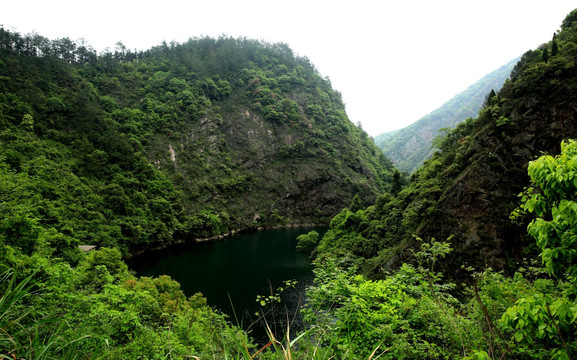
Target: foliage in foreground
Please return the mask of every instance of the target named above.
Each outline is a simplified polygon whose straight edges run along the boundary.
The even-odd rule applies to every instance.
[[[535,186],[526,190],[520,207],[514,216],[533,211],[538,216],[528,228],[542,250],[543,269],[530,262],[517,270],[513,278],[489,269],[477,273],[469,269],[473,286],[457,285],[444,280],[440,269],[451,251],[449,242],[421,241],[421,249],[414,254],[415,263],[406,264],[379,280],[370,280],[359,274],[356,257],[318,258],[316,273],[317,284],[308,291],[309,303],[302,312],[309,327],[301,334],[291,334],[290,324],[282,340],[269,332],[270,342],[260,349],[256,348],[244,332],[228,323],[224,317],[210,309],[199,295],[186,298],[177,283],[167,277],[152,278],[136,278],[129,273],[118,250],[105,248],[79,257],[78,265],[73,266],[51,255],[51,249],[40,235],[31,247],[24,237],[7,239],[2,232],[1,263],[15,270],[3,273],[0,303],[1,354],[8,358],[142,358],[176,358],[183,355],[202,358],[261,359],[364,359],[431,358],[495,359],[500,358],[533,359],[571,359],[577,351],[577,313],[574,251],[577,179],[577,141],[563,142],[561,156],[544,156],[531,164],[529,170]],[[32,223],[19,227],[21,234],[42,232]]]
[[[483,359],[512,358],[529,359],[554,358],[563,359],[568,358],[562,344],[564,340],[569,345],[568,354],[575,353],[574,336],[576,324],[575,319],[574,300],[565,297],[565,291],[572,285],[545,277],[537,267],[521,267],[512,279],[491,269],[472,274],[476,285],[463,289],[459,297],[454,296],[456,285],[442,280],[442,274],[431,269],[435,252],[423,251],[417,254],[423,256],[429,266],[405,264],[397,271],[381,280],[370,280],[356,273],[350,262],[325,259],[316,271],[318,284],[309,291],[309,305],[305,311],[306,317],[316,328],[310,337],[334,358],[368,359],[376,348],[382,359],[442,359],[446,358]],[[539,306],[551,306],[551,314],[538,312],[539,319],[530,324],[535,300],[539,299]],[[426,246],[440,250],[449,250],[448,244],[434,241]],[[533,337],[525,340],[520,333]],[[556,327],[562,328],[562,333],[555,332]],[[542,335],[543,328],[547,336]]]
[[[115,249],[105,249],[94,251],[83,257],[76,267],[71,267],[68,263],[46,257],[40,250],[28,257],[9,245],[1,244],[2,264],[9,265],[13,270],[5,270],[2,280],[0,304],[0,354],[7,358],[61,359],[88,358],[126,359],[147,357],[152,359],[171,358],[193,354],[202,358],[222,358],[228,349],[233,349],[237,338],[246,339],[246,335],[226,321],[225,317],[208,307],[204,298],[198,294],[187,298],[181,290],[179,284],[166,276],[155,278],[136,278],[128,272],[126,264],[121,260],[120,252]]]

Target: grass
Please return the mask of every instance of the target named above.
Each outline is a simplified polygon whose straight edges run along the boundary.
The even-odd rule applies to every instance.
[[[305,330],[293,337],[291,335],[291,322],[296,318],[296,314],[292,317],[287,313],[286,329],[284,327],[282,336],[277,337],[269,324],[266,317],[272,313],[276,302],[280,302],[280,292],[284,291],[286,287],[278,288],[276,295],[271,292],[271,296],[258,296],[257,301],[267,299],[265,305],[269,307],[266,311],[262,311],[258,320],[248,326],[248,330],[259,322],[263,322],[268,339],[266,344],[256,347],[250,342],[250,338],[235,333],[231,334],[234,341],[234,348],[225,350],[225,360],[294,360],[298,359],[317,360],[335,360],[358,359],[355,355],[347,352],[336,357],[335,353],[338,346],[338,338],[331,334],[329,328],[313,325],[305,326]],[[382,343],[380,343],[365,360],[377,360],[390,349],[381,349]],[[242,321],[240,325],[233,306],[232,306],[235,319],[242,329]],[[284,282],[288,284],[294,286],[294,282]]]
[[[82,336],[71,339],[64,335],[67,324],[64,320],[51,318],[39,320],[33,319],[31,314],[34,309],[28,298],[34,293],[34,274],[20,280],[15,272],[10,269],[0,274],[0,289],[4,289],[0,298],[0,359],[61,359],[66,360],[89,359],[105,359],[108,353],[105,344],[100,344],[95,348],[83,344],[91,336]],[[335,353],[338,348],[338,339],[331,333],[329,328],[311,325],[294,337],[291,336],[291,320],[289,313],[281,337],[275,334],[266,318],[271,313],[271,309],[279,300],[278,294],[271,297],[268,310],[262,312],[259,319],[264,325],[269,342],[258,347],[254,345],[246,332],[238,332],[231,327],[228,334],[223,333],[222,336],[233,340],[224,350],[224,354],[213,354],[213,358],[232,360],[286,360],[307,359],[324,360],[337,359]],[[380,344],[366,360],[376,360],[389,349],[381,351]],[[339,353],[338,359],[357,359],[345,351],[344,355]],[[23,303],[30,309],[28,313],[21,313]],[[184,358],[202,359],[196,356],[189,355]],[[168,353],[165,358],[173,358]]]
[[[89,353],[83,352],[82,342],[90,336],[83,336],[70,340],[61,335],[65,324],[62,319],[47,319],[39,321],[29,320],[28,313],[19,313],[18,305],[24,301],[32,292],[34,285],[32,281],[35,273],[19,281],[15,271],[10,269],[3,272],[0,276],[0,287],[5,289],[0,298],[0,358],[7,359],[33,359],[37,360],[52,359],[72,360],[79,359],[99,359],[104,357],[104,347]],[[47,332],[43,329],[52,329]]]
[[[336,339],[332,338],[325,330],[312,326],[291,340],[290,333],[290,325],[288,325],[282,339],[277,339],[267,323],[266,330],[269,337],[269,342],[251,354],[250,345],[237,337],[236,348],[229,352],[237,355],[228,355],[225,359],[236,360],[295,360],[299,359],[324,360],[336,360],[335,353]],[[382,342],[372,352],[366,360],[377,360],[390,349],[381,350]],[[338,359],[344,360],[349,359],[358,359],[353,355],[346,352],[344,355],[339,355]]]

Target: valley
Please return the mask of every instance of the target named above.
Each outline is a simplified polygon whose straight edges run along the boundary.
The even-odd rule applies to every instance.
[[[577,356],[576,220],[577,212],[577,9],[565,17],[551,39],[522,55],[498,91],[488,93],[478,113],[464,119],[434,142],[437,151],[408,175],[392,164],[363,129],[349,121],[340,93],[308,61],[283,44],[223,36],[195,38],[135,52],[122,48],[102,53],[66,38],[50,40],[36,33],[23,35],[0,27],[0,354],[7,358],[111,359],[170,358],[223,359],[454,359],[570,359]],[[249,241],[224,257],[201,250],[235,242],[235,237],[208,243],[199,241],[239,231],[259,237],[258,229],[284,228],[280,254],[302,259],[312,282],[304,290],[306,301],[297,310],[302,326],[285,322],[273,331],[261,323],[257,340],[246,326],[213,302],[213,295],[188,290],[187,280],[207,281],[222,293],[226,279],[242,289],[244,269],[271,279],[272,271],[264,268],[273,241],[264,240],[264,255]],[[294,284],[277,285],[279,278],[251,301],[264,308],[284,305],[278,294]],[[328,226],[324,235],[300,234],[288,228],[311,224]],[[134,273],[124,260],[141,252],[145,265]],[[186,255],[187,248],[198,249],[180,264],[172,256]],[[166,274],[172,266],[184,269],[185,276]],[[147,273],[143,268],[164,262],[161,269]],[[96,250],[81,252],[79,245],[95,246]],[[223,278],[210,277],[221,270]]]

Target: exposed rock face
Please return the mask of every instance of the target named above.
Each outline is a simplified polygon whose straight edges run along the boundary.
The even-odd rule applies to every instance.
[[[376,147],[367,155],[375,158],[367,163],[366,154],[351,147],[346,147],[354,133],[346,135],[341,139],[335,138],[336,142],[313,145],[308,144],[308,136],[300,130],[296,131],[292,127],[278,126],[247,108],[230,113],[210,114],[198,121],[198,125],[192,124],[178,145],[168,144],[168,153],[152,152],[151,157],[161,164],[161,168],[173,173],[185,181],[191,194],[197,194],[191,198],[191,204],[208,204],[222,211],[235,215],[236,227],[251,224],[255,226],[267,221],[273,216],[278,216],[288,222],[309,223],[326,223],[344,207],[348,206],[355,194],[360,194],[366,203],[373,201],[378,193],[384,192],[387,174],[375,172],[375,164],[381,169],[391,169],[392,165],[381,156],[380,161]],[[342,149],[343,153],[335,152],[334,149]],[[307,124],[305,131],[310,130]]]
[[[30,213],[56,230],[88,244],[120,247],[128,253],[182,239],[211,238],[237,230],[298,224],[327,223],[342,208],[349,205],[356,194],[367,204],[388,188],[393,167],[364,132],[349,121],[340,96],[306,58],[296,57],[286,45],[265,43],[248,39],[218,38],[191,39],[183,44],[170,44],[131,54],[108,53],[84,58],[86,48],[70,45],[67,58],[25,50],[20,44],[33,42],[0,29],[3,36],[0,52],[0,89],[0,126],[2,134],[0,165],[4,184],[28,177],[30,191],[2,200],[2,208],[20,206],[20,197],[37,199]]]
[[[209,87],[201,94],[194,94],[198,97],[197,114],[175,112],[176,129],[152,134],[147,147],[147,157],[160,169],[167,173],[187,197],[185,212],[208,211],[230,221],[229,228],[272,226],[285,223],[327,223],[358,194],[365,204],[369,204],[380,194],[388,190],[394,166],[382,154],[365,132],[351,123],[346,115],[340,95],[332,89],[329,82],[319,76],[309,63],[296,59],[283,48],[280,54],[267,48],[269,60],[274,55],[274,62],[263,61],[256,67],[254,59],[241,65],[235,64],[237,71],[223,75],[215,72],[210,79],[200,81],[200,88]],[[186,88],[187,79],[175,76],[167,82]],[[175,93],[170,97],[179,98],[181,94]],[[196,84],[190,84],[191,92],[195,89]]]
[[[176,167],[176,154],[171,144],[169,144],[169,148],[170,158],[171,160],[174,164]]]

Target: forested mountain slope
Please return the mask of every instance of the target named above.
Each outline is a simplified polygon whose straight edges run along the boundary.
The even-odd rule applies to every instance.
[[[125,254],[177,241],[216,236],[233,230],[307,223],[326,223],[355,197],[367,205],[391,185],[393,166],[365,133],[348,120],[340,94],[333,90],[328,79],[322,78],[306,58],[296,57],[286,45],[223,37],[192,39],[183,44],[164,44],[144,52],[129,52],[120,42],[114,52],[98,54],[88,46],[65,39],[49,40],[37,34],[23,35],[0,29],[0,356],[12,358],[64,359],[91,358],[163,358],[183,356],[223,359],[242,347],[251,347],[247,334],[209,306],[200,293],[188,297],[170,277],[136,278],[121,259]],[[98,249],[86,254],[79,251],[78,244],[98,245]]]
[[[416,171],[425,160],[429,159],[435,150],[433,140],[438,136],[441,129],[451,128],[468,118],[475,116],[482,107],[485,100],[492,90],[498,91],[508,77],[519,58],[517,58],[488,74],[462,92],[448,101],[439,108],[408,126],[398,130],[381,134],[374,138],[375,143],[396,166],[402,171],[412,173]]]
[[[513,70],[510,79],[479,113],[476,119],[469,118],[447,134],[439,145],[440,150],[411,176],[410,184],[398,194],[385,194],[376,201],[374,205],[360,211],[348,209],[333,219],[330,230],[321,241],[319,253],[352,253],[364,260],[365,271],[379,277],[384,269],[393,267],[410,258],[416,242],[414,236],[443,241],[450,237],[455,253],[447,264],[453,276],[460,271],[461,265],[473,265],[477,268],[507,269],[531,251],[525,238],[525,223],[514,223],[508,218],[519,202],[518,194],[530,184],[527,175],[527,164],[542,154],[557,154],[561,140],[577,137],[577,28],[571,25],[572,16],[568,16],[560,32],[556,33],[552,41],[524,54]]]
[[[0,28],[0,125],[2,216],[9,219],[20,216],[36,219],[43,227],[68,236],[71,241],[134,250],[187,237],[209,237],[235,230],[297,223],[326,223],[357,194],[368,204],[387,188],[393,168],[365,132],[353,125],[347,117],[341,97],[305,58],[296,57],[286,45],[223,37],[194,39],[182,44],[164,44],[143,52],[130,52],[119,42],[115,51],[99,55],[88,46],[65,39],[49,40],[37,34],[23,36]]]
[[[476,119],[469,118],[439,142],[439,151],[411,176],[410,184],[403,189],[401,176],[383,158],[353,158],[375,150],[364,134],[344,120],[339,97],[303,58],[278,64],[287,48],[229,39],[202,39],[136,54],[119,47],[117,53],[100,56],[63,38],[55,42],[0,31],[0,356],[13,359],[155,359],[174,358],[229,359],[572,359],[577,353],[577,272],[575,244],[577,237],[577,141],[560,141],[577,135],[577,10],[573,10],[551,42],[525,54],[500,92],[488,100]],[[300,197],[289,195],[282,200],[292,208],[257,216],[243,193],[264,196],[251,186],[261,186],[274,199],[274,186],[250,177],[247,168],[270,182],[282,157],[294,178],[286,177],[280,189],[293,189],[291,184],[323,200],[324,189],[308,178],[309,150],[326,163],[328,171],[340,160],[343,189],[364,189],[331,222],[330,228],[316,249],[315,285],[309,288],[302,315],[309,328],[298,334],[288,325],[284,334],[257,348],[246,333],[209,306],[200,294],[186,297],[176,282],[165,276],[136,278],[128,269],[118,248],[137,249],[187,234],[215,234],[237,224],[272,224],[306,219],[291,215]],[[519,261],[522,256],[535,254],[524,238],[529,215],[538,217],[529,230],[544,263]],[[112,246],[82,254],[76,249],[79,240]],[[388,190],[367,208],[362,199],[380,185]],[[247,203],[249,211],[234,219],[235,207],[220,208],[229,199],[231,204]],[[280,298],[278,294],[260,297],[263,313]],[[257,146],[252,134],[270,135],[272,142]],[[314,247],[319,235],[312,232],[302,238]],[[520,204],[516,222],[511,224],[508,214]],[[275,143],[277,157],[267,157]],[[531,183],[521,200],[516,195]],[[301,93],[287,83],[308,89]],[[239,127],[246,120],[255,127]],[[446,278],[461,279],[458,286]],[[302,133],[283,132],[295,128]]]

